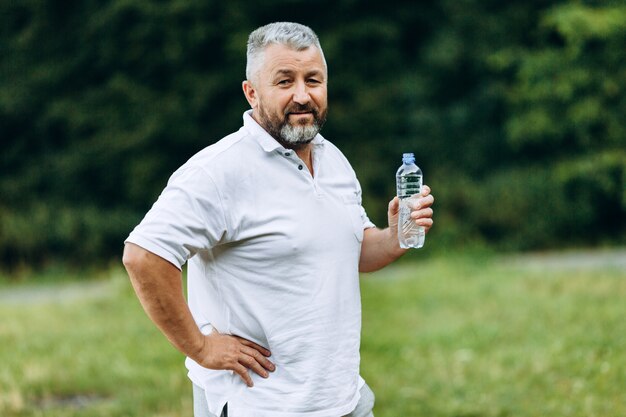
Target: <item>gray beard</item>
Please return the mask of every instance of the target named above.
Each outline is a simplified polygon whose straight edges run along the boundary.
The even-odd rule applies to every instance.
[[[310,143],[315,137],[321,129],[326,119],[326,114],[319,115],[316,110],[309,107],[300,106],[295,108],[301,110],[307,109],[313,111],[314,117],[314,122],[310,125],[290,125],[287,114],[282,121],[273,118],[263,111],[259,111],[260,123],[269,134],[276,139],[279,143],[285,147],[298,148]]]
[[[293,145],[301,145],[310,143],[315,137],[321,128],[316,121],[311,125],[300,125],[294,126],[288,123],[285,124],[281,127],[279,135],[281,140],[285,143]]]

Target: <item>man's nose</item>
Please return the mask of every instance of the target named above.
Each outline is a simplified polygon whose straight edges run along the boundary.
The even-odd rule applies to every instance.
[[[295,90],[293,96],[293,101],[299,104],[305,104],[309,102],[310,100],[310,95],[307,87],[305,83],[304,82],[300,82],[295,85]]]

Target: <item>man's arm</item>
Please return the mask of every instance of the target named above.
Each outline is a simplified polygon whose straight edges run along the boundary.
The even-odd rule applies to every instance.
[[[252,386],[252,381],[248,372],[248,368],[265,378],[269,375],[267,371],[274,371],[274,365],[266,358],[271,355],[268,350],[250,341],[236,336],[224,335],[214,332],[206,336],[201,333],[192,316],[183,294],[181,271],[166,260],[132,243],[127,243],[124,250],[123,261],[134,289],[144,309],[149,317],[177,349],[204,367],[211,369],[225,369],[234,371],[245,381],[248,386]]]
[[[396,197],[390,201],[388,208],[388,221],[389,227],[384,229],[372,228],[366,229],[364,233],[359,264],[359,272],[371,272],[380,269],[394,261],[404,254],[408,250],[400,248],[397,233],[397,229],[399,205],[399,199]],[[426,234],[433,225],[432,215],[433,211],[431,207],[434,202],[434,198],[430,193],[430,188],[424,184],[421,198],[417,202],[417,206],[412,208],[411,216],[418,226],[424,226]]]

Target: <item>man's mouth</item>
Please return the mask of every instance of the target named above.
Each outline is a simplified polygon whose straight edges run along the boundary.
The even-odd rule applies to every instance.
[[[314,109],[309,107],[310,106],[292,106],[291,108],[287,109],[286,116],[293,115],[298,116],[307,115],[311,115],[315,117],[316,113]]]

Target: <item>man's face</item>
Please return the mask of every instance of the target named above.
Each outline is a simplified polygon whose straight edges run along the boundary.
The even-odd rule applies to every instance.
[[[253,118],[270,134],[286,147],[297,147],[309,143],[319,131],[326,120],[327,108],[327,78],[325,65],[320,51],[313,46],[301,51],[297,51],[282,45],[269,45],[265,50],[261,67],[252,80],[245,81],[243,85],[245,95],[253,109]]]

